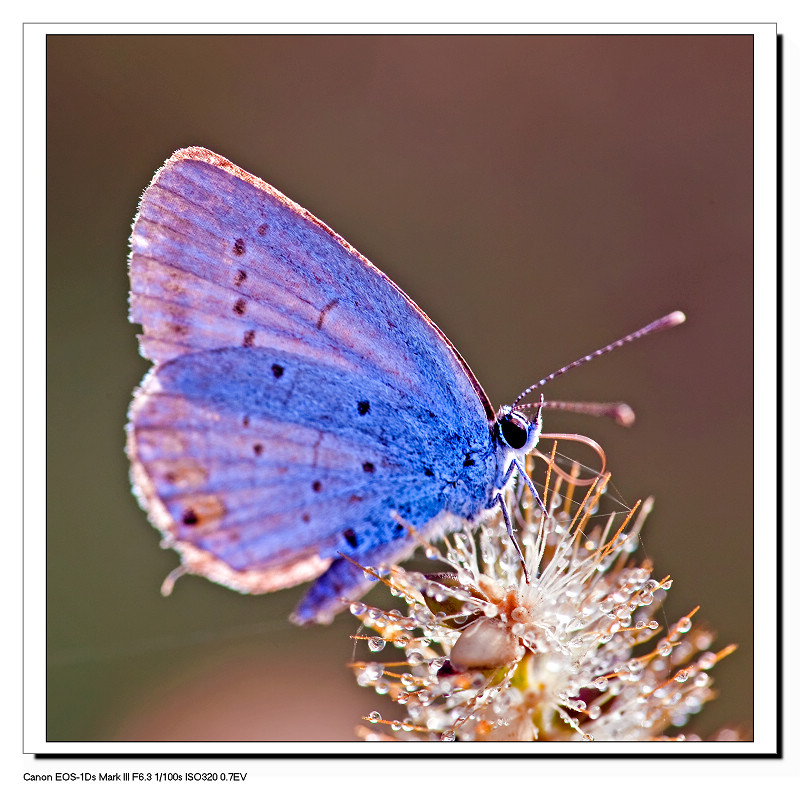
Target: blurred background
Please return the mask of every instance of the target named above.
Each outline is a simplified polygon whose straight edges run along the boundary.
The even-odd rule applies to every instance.
[[[183,578],[167,600],[158,589],[179,558],[164,549],[130,493],[123,429],[131,393],[150,365],[137,354],[136,327],[127,322],[127,240],[139,196],[163,161],[179,146],[205,145],[269,182],[331,226],[400,285],[431,316],[460,350],[497,407],[557,367],[677,308],[687,313],[687,324],[624,349],[560,378],[548,396],[576,400],[626,400],[638,413],[634,428],[552,412],[544,428],[588,434],[604,444],[618,493],[630,504],[653,493],[657,504],[644,529],[644,548],[659,575],[675,579],[664,609],[668,623],[700,604],[697,617],[718,632],[717,647],[736,641],[740,649],[712,671],[720,696],[686,727],[706,737],[727,723],[752,724],[753,405],[752,40],[749,36],[462,36],[288,35],[284,36],[50,35],[47,41],[47,328],[48,342],[47,517],[47,735],[49,740],[350,740],[362,715],[388,708],[371,690],[358,688],[348,668],[356,622],[342,614],[330,628],[295,629],[286,618],[305,589],[245,597],[199,578]]]

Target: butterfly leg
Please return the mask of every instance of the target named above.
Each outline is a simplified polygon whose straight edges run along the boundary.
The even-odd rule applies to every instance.
[[[495,497],[489,508],[499,504],[502,511],[508,534],[518,554],[523,570],[526,582],[530,584],[530,578],[526,563],[525,558],[520,545],[514,533],[509,513],[506,505],[500,492]]]
[[[515,458],[511,462],[500,484],[502,487],[509,481],[515,468],[519,472],[544,515],[548,515],[547,511],[534,485],[522,464]],[[497,504],[496,498],[492,505]]]

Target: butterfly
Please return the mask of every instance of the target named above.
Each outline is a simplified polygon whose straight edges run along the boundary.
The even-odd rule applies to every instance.
[[[399,287],[326,225],[271,186],[207,149],[192,146],[175,152],[158,171],[142,196],[130,239],[130,321],[141,324],[140,351],[154,365],[135,394],[128,413],[127,444],[134,493],[168,546],[179,552],[182,570],[247,593],[268,592],[315,580],[291,618],[299,624],[327,621],[370,586],[360,565],[394,564],[410,555],[417,543],[410,526],[429,537],[457,520],[473,520],[500,503],[503,510],[502,491],[515,471],[534,489],[521,458],[535,447],[541,432],[541,403],[528,415],[518,403],[495,410],[468,365],[443,333]]]

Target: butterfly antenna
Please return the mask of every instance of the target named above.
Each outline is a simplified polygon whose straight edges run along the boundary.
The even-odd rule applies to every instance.
[[[512,409],[518,409],[520,400],[530,393],[535,391],[550,381],[575,367],[585,363],[631,342],[650,334],[679,325],[685,321],[685,316],[683,312],[675,311],[626,336],[615,341],[608,345],[570,363],[556,371],[524,390],[516,399],[512,405]]]
[[[628,404],[621,402],[591,402],[548,400],[527,404],[517,404],[514,410],[538,409],[552,409],[584,414],[591,416],[609,418],[623,427],[631,427],[635,420],[635,414],[633,410]]]

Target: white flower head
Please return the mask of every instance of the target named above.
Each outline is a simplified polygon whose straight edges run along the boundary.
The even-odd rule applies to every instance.
[[[603,525],[594,522],[610,475],[598,476],[578,505],[573,497],[578,478],[558,475],[552,483],[549,469],[543,497],[546,515],[520,486],[506,492],[525,568],[499,514],[477,526],[467,526],[444,537],[438,545],[426,544],[426,554],[448,565],[444,573],[424,574],[399,567],[369,572],[380,577],[405,604],[405,610],[384,611],[361,602],[351,604],[351,612],[377,635],[362,636],[373,654],[390,645],[403,651],[401,659],[354,663],[358,682],[390,697],[405,709],[400,719],[385,722],[376,711],[364,719],[379,727],[364,730],[366,738],[382,738],[390,732],[405,739],[563,741],[573,739],[635,741],[685,737],[665,733],[686,723],[714,694],[707,670],[736,647],[729,647],[716,654],[708,650],[713,635],[692,623],[696,609],[665,630],[655,615],[671,583],[669,577],[654,578],[651,562],[632,558],[652,499],[623,514],[610,514]]]

